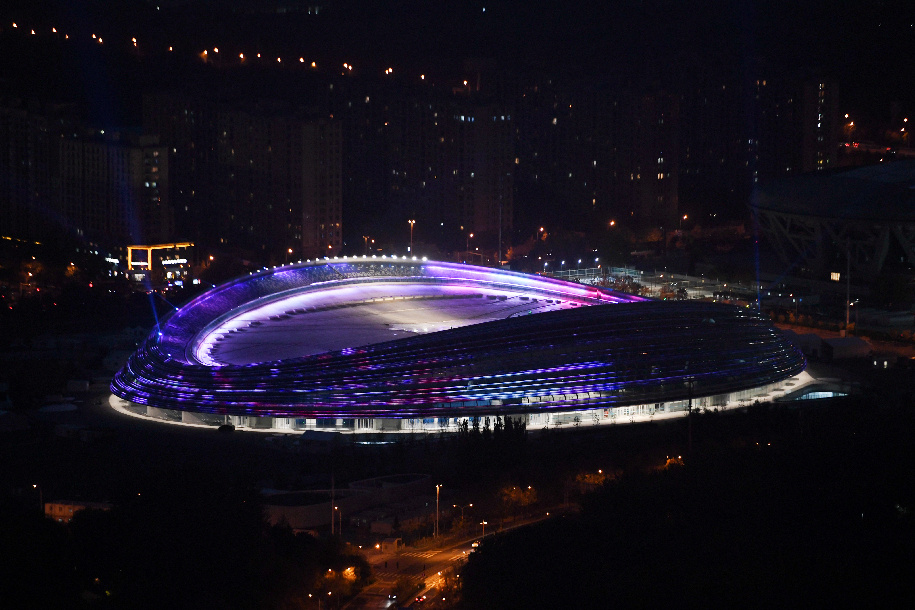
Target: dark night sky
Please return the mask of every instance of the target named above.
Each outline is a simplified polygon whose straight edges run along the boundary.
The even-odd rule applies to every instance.
[[[854,0],[838,3],[825,0],[790,2],[782,0],[730,1],[635,0],[583,3],[532,0],[402,1],[327,0],[318,17],[301,10],[277,14],[271,7],[301,8],[319,3],[315,0],[95,0],[11,0],[1,12],[5,29],[14,18],[26,23],[64,23],[67,27],[104,31],[111,37],[137,35],[141,39],[186,46],[188,50],[214,46],[304,55],[335,63],[345,61],[366,66],[394,65],[404,72],[421,72],[442,78],[461,78],[463,59],[484,58],[509,73],[551,75],[574,82],[656,85],[675,92],[697,85],[747,82],[784,75],[810,74],[840,82],[844,109],[879,120],[888,120],[893,101],[908,113],[915,95],[915,71],[908,66],[915,53],[915,4],[901,0]],[[11,53],[0,59],[0,77],[16,85],[18,57]]]

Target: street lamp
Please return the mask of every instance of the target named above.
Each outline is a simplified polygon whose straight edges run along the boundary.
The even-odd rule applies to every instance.
[[[43,499],[43,495],[42,488],[37,484],[33,484],[33,488],[38,490],[39,494],[39,504],[40,510],[43,514],[44,512]]]
[[[412,220],[408,220],[408,222],[410,226],[410,247],[409,252],[412,253],[413,251],[413,230],[415,222],[416,222],[415,219],[410,219]]]
[[[467,236],[466,243],[466,250],[469,254],[469,239],[473,238],[474,236],[474,234],[473,233],[469,233]]]
[[[439,534],[439,500],[440,488],[443,486],[440,484],[436,484],[436,511],[435,534],[436,539]]]
[[[682,221],[688,219],[688,215],[686,214],[684,214],[680,220],[679,226],[679,230],[682,231]]]
[[[485,538],[485,526],[488,522],[484,520],[482,522],[481,520],[482,530],[482,534],[481,538]]]
[[[460,505],[454,504],[453,507],[460,508],[461,510],[461,520],[463,524],[464,518],[464,509],[467,508],[471,507],[474,505],[471,503],[467,505]]]

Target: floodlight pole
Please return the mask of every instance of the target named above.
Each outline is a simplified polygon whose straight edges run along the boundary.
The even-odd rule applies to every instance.
[[[846,309],[845,332],[846,337],[848,334],[848,328],[850,320],[850,244],[848,236],[846,242],[847,267],[846,272]]]
[[[500,172],[499,185],[499,221],[498,244],[498,256],[497,265],[500,269],[502,265],[501,261],[502,253],[502,232],[503,212],[502,189],[502,176]]]
[[[436,484],[436,510],[435,533],[435,537],[438,538],[439,532],[439,500],[440,488],[443,486],[440,484]]]

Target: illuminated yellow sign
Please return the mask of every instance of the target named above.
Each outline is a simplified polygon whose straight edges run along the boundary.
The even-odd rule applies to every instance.
[[[127,258],[128,270],[132,270],[136,266],[144,266],[149,267],[151,264],[153,250],[171,249],[192,247],[195,245],[191,242],[177,242],[175,243],[153,245],[137,245],[127,246]],[[133,261],[133,252],[136,250],[146,251],[147,255],[146,261]],[[163,264],[182,264],[187,262],[186,259],[174,259],[169,262],[163,260]],[[175,262],[180,260],[180,263]]]

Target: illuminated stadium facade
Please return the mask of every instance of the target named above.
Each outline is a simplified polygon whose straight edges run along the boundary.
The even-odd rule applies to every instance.
[[[453,431],[469,417],[493,424],[496,416],[522,417],[530,427],[611,423],[684,414],[688,407],[723,408],[785,391],[805,369],[801,352],[754,310],[706,302],[662,302],[549,278],[472,266],[392,257],[358,257],[302,263],[262,271],[212,289],[164,319],[112,381],[112,406],[135,415],[196,425],[231,425],[276,431],[415,432]]]

